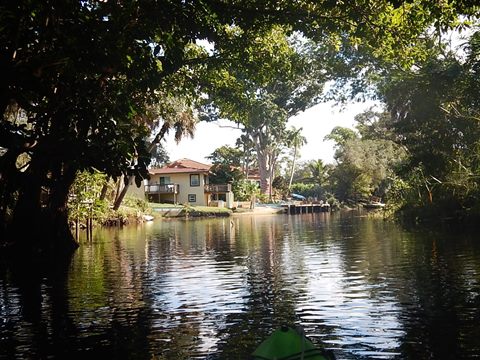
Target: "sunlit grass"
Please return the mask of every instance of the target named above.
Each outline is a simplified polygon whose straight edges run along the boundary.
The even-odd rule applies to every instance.
[[[231,211],[230,209],[226,208],[213,207],[203,206],[188,206],[188,208],[194,211],[204,212],[213,213],[230,213]]]

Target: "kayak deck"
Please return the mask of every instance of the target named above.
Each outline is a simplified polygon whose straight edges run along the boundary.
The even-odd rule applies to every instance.
[[[307,339],[301,330],[299,331],[291,327],[284,326],[280,329],[276,330],[266,339],[262,342],[252,354],[252,360],[299,360],[303,359],[314,360],[331,360],[335,358],[332,352],[317,348],[308,338]]]

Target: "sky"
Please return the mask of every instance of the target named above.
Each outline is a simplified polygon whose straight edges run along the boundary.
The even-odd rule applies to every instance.
[[[300,149],[300,160],[304,161],[320,159],[327,163],[333,163],[334,150],[332,141],[323,141],[325,135],[329,134],[335,126],[339,126],[352,128],[354,124],[354,116],[373,106],[372,102],[348,104],[343,110],[331,103],[325,103],[319,104],[289,119],[288,125],[297,128],[302,128],[301,134],[307,139],[307,144]],[[234,146],[237,138],[241,135],[241,130],[235,127],[235,123],[225,120],[213,123],[201,122],[197,124],[194,139],[185,138],[177,145],[173,139],[173,134],[168,135],[164,145],[170,157],[170,161],[186,158],[204,163],[209,163],[208,156],[216,149],[224,145]]]

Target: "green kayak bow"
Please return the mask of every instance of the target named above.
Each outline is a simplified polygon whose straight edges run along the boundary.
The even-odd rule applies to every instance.
[[[335,359],[333,352],[316,348],[312,342],[304,335],[302,330],[298,330],[284,325],[282,328],[275,331],[259,345],[252,355],[252,360],[301,360],[305,359],[312,360],[331,360]]]

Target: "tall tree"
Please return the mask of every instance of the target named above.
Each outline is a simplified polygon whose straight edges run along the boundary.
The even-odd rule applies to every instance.
[[[295,170],[296,162],[299,148],[305,144],[306,144],[306,139],[305,137],[301,135],[301,132],[302,128],[298,129],[293,128],[288,131],[287,136],[287,141],[289,146],[293,147],[293,157],[292,164],[290,172],[290,177],[288,185],[288,189],[289,188],[291,187]]]
[[[321,91],[324,79],[315,64],[309,61],[305,45],[298,38],[288,36],[288,31],[279,27],[275,27],[264,32],[262,37],[257,37],[253,43],[241,49],[238,55],[239,62],[228,68],[228,75],[224,75],[212,84],[211,96],[205,108],[209,119],[227,118],[240,124],[246,136],[251,140],[255,147],[261,182],[261,189],[264,194],[271,194],[271,183],[273,179],[277,160],[287,143],[287,135],[286,124],[288,117],[309,106],[314,103],[317,95]],[[267,67],[263,65],[275,63],[275,67]]]

